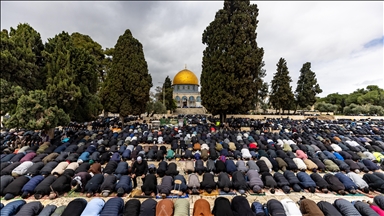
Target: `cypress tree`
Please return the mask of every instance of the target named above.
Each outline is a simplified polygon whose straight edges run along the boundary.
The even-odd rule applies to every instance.
[[[55,36],[55,38],[48,40],[47,48],[44,54],[47,60],[47,96],[50,101],[51,105],[63,109],[65,113],[70,114],[71,118],[73,116],[75,109],[74,109],[81,97],[82,96],[80,87],[75,84],[76,75],[73,70],[71,63],[71,54],[73,47],[71,43],[70,35],[66,32],[62,32],[61,34]]]
[[[169,110],[174,111],[177,107],[175,102],[173,98],[173,91],[172,82],[168,75],[164,80],[162,91],[163,91],[165,90],[165,102],[166,110]],[[162,99],[160,100],[163,100],[163,92],[162,93],[161,96]]]
[[[152,87],[152,79],[148,71],[147,63],[145,59],[142,44],[132,36],[131,32],[128,28],[124,34],[120,36],[114,48],[112,63],[110,70],[108,73],[100,93],[101,98],[104,105],[105,111],[116,113],[119,113],[120,118],[126,117],[130,114],[135,115],[140,115],[145,112],[147,103],[149,99],[150,88]]]
[[[249,110],[254,108],[257,100],[257,93],[263,83],[259,82],[263,75],[262,68],[263,49],[257,46],[256,38],[256,34],[258,10],[257,5],[250,4],[250,1],[233,1],[225,0],[224,7],[217,12],[215,18],[204,31],[202,38],[202,42],[207,46],[203,53],[202,68],[202,72],[200,80],[201,84],[201,90],[202,104],[211,114],[215,115],[219,114],[222,122],[225,120],[227,113],[245,113]]]
[[[296,110],[298,105],[301,108],[306,108],[306,107],[314,105],[316,101],[316,95],[321,93],[323,91],[322,90],[317,82],[316,75],[311,69],[311,64],[310,62],[306,62],[302,67],[300,71],[300,74],[299,79],[297,83],[297,87],[295,91],[296,97]]]
[[[293,108],[294,102],[294,95],[291,88],[290,83],[292,80],[290,76],[289,77],[289,73],[286,60],[284,58],[280,58],[276,66],[277,66],[277,72],[275,73],[273,78],[271,82],[271,91],[269,101],[271,105],[272,105],[274,109],[282,109],[284,114],[284,110],[289,110]]]
[[[45,88],[45,80],[44,61],[41,54],[44,49],[40,34],[28,24],[19,24],[16,29],[11,27],[10,32],[4,29],[1,33],[1,41],[0,45],[1,51],[1,78],[7,81],[13,86],[19,86],[26,91]]]

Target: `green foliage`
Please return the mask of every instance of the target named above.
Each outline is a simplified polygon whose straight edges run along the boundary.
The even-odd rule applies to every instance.
[[[147,117],[151,117],[155,115],[153,114],[165,114],[167,113],[167,109],[166,108],[162,103],[161,101],[148,101],[146,105],[146,109],[145,110],[147,113]]]
[[[338,106],[333,104],[322,102],[318,103],[316,103],[315,106],[315,110],[317,110],[321,112],[336,112],[338,108]]]
[[[286,60],[284,58],[280,58],[279,61],[276,66],[277,66],[277,72],[275,73],[273,78],[271,82],[271,91],[269,101],[271,105],[272,105],[274,109],[282,109],[283,111],[292,109],[294,104],[294,96],[290,84],[292,81],[291,76],[290,78]]]
[[[0,79],[0,96],[1,94],[0,101],[0,115],[4,115],[8,113],[12,115],[15,111],[17,104],[17,100],[25,93],[23,89],[19,86],[15,86],[10,84],[10,83],[3,79]]]
[[[306,62],[302,67],[300,71],[300,74],[299,79],[297,83],[297,87],[295,92],[296,96],[296,105],[302,107],[312,106],[316,101],[316,95],[321,93],[323,91],[322,90],[317,82],[316,75],[311,69],[311,64],[310,62]]]
[[[161,90],[161,91],[165,90],[165,94],[164,96],[162,91],[161,94],[161,101],[163,101],[163,97],[165,96],[165,102],[166,110],[170,110],[172,111],[176,110],[177,106],[173,98],[173,91],[172,82],[168,75],[164,80],[163,86]]]
[[[258,90],[261,88],[263,75],[265,71],[261,71],[263,64],[262,58],[264,53],[263,49],[257,46],[256,38],[256,34],[258,10],[257,5],[250,4],[250,1],[233,1],[225,0],[224,7],[217,12],[215,18],[204,31],[202,38],[202,42],[206,47],[203,53],[202,69],[201,80],[201,90],[202,104],[208,111],[214,115],[220,114],[222,121],[225,117],[226,113],[245,113],[249,110],[254,108]]]
[[[100,100],[97,95],[99,83],[99,75],[102,68],[103,53],[99,44],[95,42],[88,36],[77,33],[70,35],[64,31],[60,34],[47,41],[45,54],[47,61],[47,69],[48,75],[47,84],[47,93],[52,105],[56,105],[70,115],[72,120],[82,122],[94,119],[100,114],[102,107]]]
[[[48,44],[46,44],[47,49],[43,53],[47,61],[47,96],[52,106],[57,106],[62,109],[68,114],[72,117],[74,113],[74,108],[78,103],[82,95],[80,87],[75,84],[76,75],[71,60],[75,60],[71,56],[74,48],[72,45],[70,35],[65,32],[60,33],[62,34],[57,35],[52,39],[48,39]]]
[[[16,29],[11,27],[10,32],[4,29],[1,33],[1,41],[0,45],[1,51],[1,78],[6,80],[13,86],[19,86],[26,91],[45,88],[45,71],[43,70],[44,64],[44,60],[41,54],[44,48],[41,38],[39,33],[28,24],[19,24]]]
[[[104,72],[105,66],[104,64],[109,61],[105,61],[105,51],[103,50],[101,45],[93,40],[90,36],[81,34],[77,32],[71,34],[71,39],[72,37],[73,44],[76,48],[83,49],[94,58],[93,61],[95,61],[93,66],[95,67],[94,70],[96,70],[97,74],[99,80],[104,81],[105,79],[105,74]],[[99,86],[93,86],[96,88]],[[110,52],[109,49],[108,52]]]
[[[61,109],[56,106],[50,106],[49,100],[46,92],[42,90],[37,90],[33,91],[29,91],[28,95],[23,95],[19,98],[16,109],[15,113],[8,120],[4,122],[7,128],[23,128],[33,130],[47,130],[55,127],[61,125],[67,125],[70,121],[69,116]]]
[[[338,112],[346,114],[360,114],[358,111],[363,111],[362,114],[379,114],[381,109],[378,107],[384,108],[384,90],[380,88],[376,85],[370,85],[365,88],[358,89],[350,94],[342,94],[334,93],[330,94],[323,98],[318,99],[317,102],[324,102],[333,104],[338,106]],[[360,107],[356,108],[358,106],[363,106],[369,108],[362,108]],[[356,109],[353,111],[354,108]]]
[[[131,31],[127,29],[124,34],[120,36],[114,48],[111,68],[101,89],[100,96],[104,105],[104,109],[109,112],[118,113],[123,117],[130,115],[128,114],[136,115],[140,115],[146,111],[146,104],[149,99],[149,93],[152,86],[152,79],[148,71],[147,63],[145,59],[142,44],[132,36]]]

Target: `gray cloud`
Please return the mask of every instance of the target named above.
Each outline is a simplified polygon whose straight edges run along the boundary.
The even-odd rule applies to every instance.
[[[280,57],[286,58],[293,82],[291,84],[295,90],[300,68],[307,61],[312,62],[312,70],[316,72],[318,81],[324,91],[321,96],[335,92],[348,93],[367,85],[363,80],[373,80],[369,83],[384,86],[383,45],[365,48],[364,45],[375,39],[383,37],[383,2],[267,2],[257,2],[259,10],[259,21],[257,42],[265,51],[264,61],[266,65],[267,75],[266,80],[270,82],[276,70],[276,63]],[[63,31],[71,32],[78,32],[89,35],[105,48],[114,46],[118,38],[126,29],[130,29],[134,37],[138,39],[143,45],[145,55],[152,78],[154,86],[163,81],[168,74],[172,78],[179,70],[183,69],[185,64],[200,77],[201,71],[202,52],[205,48],[201,41],[202,34],[204,30],[214,18],[216,12],[223,7],[223,2],[177,2],[147,1],[135,2],[131,1],[111,2],[13,2],[1,2],[1,27],[7,29],[18,26],[16,24],[26,22],[40,32],[44,41]]]

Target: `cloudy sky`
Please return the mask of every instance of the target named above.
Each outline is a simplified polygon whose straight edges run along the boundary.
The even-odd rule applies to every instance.
[[[379,85],[384,88],[384,61],[383,50],[384,32],[383,2],[365,2],[361,1],[351,2],[314,2],[293,2],[262,1],[253,3],[258,4],[259,12],[259,25],[257,29],[257,42],[265,51],[264,60],[266,65],[267,75],[266,80],[270,82],[276,70],[276,64],[281,56],[285,58],[293,81],[291,84],[295,90],[300,68],[307,61],[312,62],[312,70],[316,72],[318,81],[323,91],[321,97],[333,92],[348,93],[371,84]],[[193,70],[200,79],[201,70],[202,54],[205,47],[201,41],[203,31],[214,18],[216,12],[223,7],[223,1],[206,2],[200,1],[194,2],[190,1],[174,2],[151,1],[135,2],[131,1],[113,2],[66,2],[62,1],[52,2],[41,2],[1,1],[1,29],[16,27],[18,23],[28,23],[40,33],[44,42],[62,31],[71,32],[79,32],[90,36],[105,48],[109,48],[115,45],[118,38],[126,29],[130,29],[133,35],[143,44],[145,56],[155,87],[168,76],[172,77],[187,64],[188,69]]]

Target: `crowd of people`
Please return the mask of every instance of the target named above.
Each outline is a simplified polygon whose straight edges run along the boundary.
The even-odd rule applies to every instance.
[[[136,118],[126,118],[123,123],[117,118],[102,118],[94,122],[85,124],[72,123],[60,130],[56,128],[52,140],[46,133],[22,130],[5,130],[1,135],[0,194],[6,201],[20,195],[24,199],[33,195],[37,200],[47,195],[52,199],[73,191],[84,193],[88,198],[99,192],[104,198],[114,193],[120,197],[130,193],[134,189],[141,189],[143,196],[154,197],[158,195],[164,198],[177,192],[178,197],[192,194],[211,193],[218,190],[220,194],[246,194],[282,191],[286,193],[303,191],[325,193],[330,191],[343,195],[348,194],[377,192],[384,193],[384,151],[384,120],[365,120],[361,121],[343,120],[335,120],[323,121],[315,119],[297,121],[285,118],[257,120],[240,118],[229,118],[222,124],[212,117],[187,117],[186,125],[165,125],[155,129],[149,124]],[[177,166],[176,160],[185,165],[182,171]],[[142,182],[141,188],[138,188],[138,179]],[[250,127],[242,132],[241,127]],[[157,167],[151,161],[158,161]]]
[[[126,203],[122,198],[118,197],[111,198],[106,202],[101,198],[93,198],[88,202],[82,198],[77,198],[71,201],[66,205],[58,206],[50,204],[43,206],[40,201],[27,202],[23,200],[12,201],[5,206],[0,203],[0,214],[3,216],[33,216],[37,215],[42,216],[94,216],[98,215],[103,216],[118,216],[122,215],[127,216],[186,216],[190,215],[197,216],[296,216],[380,216],[384,214],[384,195],[376,195],[372,202],[363,201],[359,200],[351,202],[341,198],[337,199],[332,203],[325,201],[316,202],[303,196],[296,204],[293,200],[287,198],[280,200],[274,199],[270,199],[264,204],[257,201],[250,203],[244,196],[235,196],[231,200],[222,196],[215,199],[212,210],[209,202],[205,199],[201,198],[195,201],[192,212],[190,212],[190,202],[186,199],[176,199],[175,201],[168,199],[163,199],[159,201],[149,198],[142,202],[137,199],[129,199]]]

